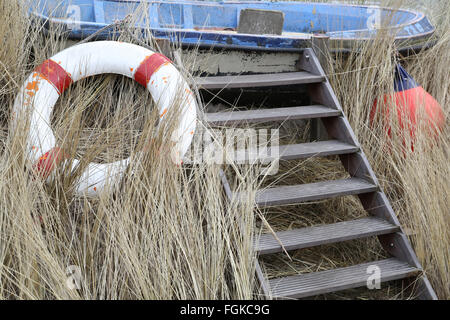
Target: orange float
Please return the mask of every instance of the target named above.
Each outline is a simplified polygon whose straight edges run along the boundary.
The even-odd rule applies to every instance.
[[[399,63],[395,71],[394,93],[385,95],[380,99],[376,99],[372,107],[370,114],[370,123],[373,127],[375,118],[379,112],[384,127],[387,132],[389,137],[393,137],[390,122],[390,108],[395,105],[399,127],[402,133],[409,133],[403,131],[408,130],[412,141],[412,150],[414,150],[414,141],[418,132],[423,127],[418,127],[418,123],[424,123],[427,133],[432,137],[437,137],[443,129],[445,125],[445,118],[443,110],[440,104],[413,79]]]

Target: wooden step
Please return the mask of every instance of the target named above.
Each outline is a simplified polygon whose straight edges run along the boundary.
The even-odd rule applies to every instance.
[[[265,189],[257,191],[256,196],[256,204],[260,206],[271,206],[292,204],[341,196],[359,194],[372,192],[378,190],[377,186],[363,179],[357,178],[347,178],[349,179],[333,180],[314,183],[289,186],[283,186]],[[242,195],[238,194],[238,199]]]
[[[325,156],[345,154],[356,152],[360,149],[358,147],[338,140],[326,140],[328,141],[323,141],[307,143],[289,145],[285,145],[279,146],[279,152],[281,160],[291,160],[314,157],[315,156]]]
[[[327,141],[323,141],[299,144],[283,145],[276,147],[268,146],[265,155],[261,156],[260,150],[252,149],[248,149],[243,151],[239,150],[236,150],[235,155],[235,162],[246,161],[258,157],[258,160],[272,161],[276,157],[280,160],[292,160],[316,157],[345,154],[353,153],[359,151],[358,147],[347,143],[336,140],[329,140]]]
[[[206,121],[211,125],[226,125],[242,124],[260,122],[280,121],[317,118],[340,116],[342,111],[321,105],[312,105],[310,106],[293,107],[281,108],[259,109],[244,111],[221,112],[215,113],[206,113],[205,116]]]
[[[325,81],[325,76],[317,75],[304,71],[300,72],[288,72],[284,73],[262,74],[247,75],[227,76],[221,76],[199,77],[196,78],[196,83],[200,89],[212,89],[235,88],[263,87],[302,84],[319,83]]]
[[[376,266],[379,268],[381,277],[380,281],[384,282],[401,279],[416,275],[421,271],[410,265],[395,258],[392,258],[383,260],[366,263],[348,267],[287,277],[274,279],[268,281],[273,298],[300,298],[307,297],[348,289],[366,286],[368,278],[372,273],[368,272],[368,266]]]
[[[283,244],[284,250],[294,250],[355,239],[385,234],[396,232],[401,228],[387,221],[377,217],[368,217],[355,220],[336,223],[332,224],[309,227],[287,231],[277,232],[278,241],[272,234],[262,234],[259,239],[255,248],[260,255],[275,253],[283,251],[279,241]]]

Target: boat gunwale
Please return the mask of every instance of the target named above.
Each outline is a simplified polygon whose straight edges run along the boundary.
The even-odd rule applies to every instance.
[[[412,25],[417,23],[424,19],[428,19],[424,13],[412,9],[402,8],[390,8],[385,6],[381,6],[373,4],[367,5],[341,3],[306,3],[316,6],[345,7],[371,8],[375,9],[395,12],[401,11],[407,13],[413,14],[414,18],[410,22],[393,26],[377,29],[378,30],[386,30],[394,28],[403,28],[409,25]],[[220,7],[222,3],[225,4],[261,4],[261,1],[222,1],[218,2],[206,1],[205,2],[196,0],[192,1],[174,0],[165,1],[159,0],[99,0],[103,2],[125,2],[154,4],[155,3],[166,4],[170,3],[188,5],[192,5],[196,4],[200,6],[205,6]],[[282,1],[278,1],[275,3],[282,3],[288,5],[300,5],[305,2]],[[354,29],[350,30],[327,32],[327,34],[331,34],[335,32],[355,32],[369,30],[371,29]],[[432,29],[435,29],[434,25]]]
[[[425,20],[430,24],[431,30],[425,32],[417,33],[413,35],[395,36],[393,41],[398,42],[411,40],[411,42],[431,36],[436,30],[424,13],[409,9],[400,8],[396,9],[374,5],[345,4],[331,3],[314,3],[314,5],[340,7],[344,6],[349,7],[372,8],[379,10],[385,10],[394,12],[401,11],[408,13],[413,14],[414,18],[406,23],[392,26],[374,29],[359,29],[340,31],[331,31],[324,34],[330,36],[330,41],[339,42],[355,42],[370,41],[374,40],[378,32],[385,32],[393,30],[400,31],[408,26],[412,26]],[[265,34],[261,35],[256,34],[234,33],[232,34],[223,32],[220,30],[211,30],[178,28],[149,28],[141,27],[135,27],[144,30],[146,29],[157,32],[166,33],[170,38],[170,34],[179,34],[188,33],[197,38],[200,46],[209,47],[213,46],[227,48],[238,48],[254,50],[275,50],[290,51],[294,52],[303,50],[303,47],[288,47],[278,48],[259,46],[232,45],[219,43],[215,44],[202,44],[200,39],[202,34],[214,34],[227,35],[231,37],[247,37],[256,39],[285,39],[295,41],[308,41],[316,33],[306,33],[303,35],[269,35]],[[88,36],[98,30],[85,30],[90,28],[94,29],[101,28],[111,25],[103,22],[83,21],[79,21],[81,32],[86,32]],[[67,19],[63,18],[53,18],[31,10],[31,14],[47,22],[63,24],[67,24]],[[227,1],[216,3],[208,2],[202,2],[201,6],[207,5],[219,7],[221,3],[246,4],[257,4],[262,2],[256,1]],[[369,32],[374,30],[374,36],[370,37],[333,37],[333,34],[338,35],[348,33]],[[158,1],[144,1],[148,4],[158,3],[193,4],[197,4],[201,1],[177,1],[177,0],[165,2],[157,0]],[[143,3],[143,0],[100,0],[103,2],[128,2]],[[72,38],[83,39],[83,34],[77,35],[73,33]],[[188,42],[183,45],[190,46],[194,44]],[[285,0],[280,3],[287,3]]]

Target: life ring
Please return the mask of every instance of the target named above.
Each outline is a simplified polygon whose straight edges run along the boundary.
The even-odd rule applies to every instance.
[[[63,50],[43,63],[29,76],[15,100],[13,114],[12,129],[14,133],[19,115],[25,112],[31,112],[30,129],[27,139],[28,155],[39,174],[46,177],[58,164],[66,160],[65,152],[56,145],[56,140],[50,125],[50,118],[52,110],[60,95],[74,82],[86,77],[108,73],[123,75],[133,79],[145,87],[151,94],[158,107],[161,122],[174,103],[175,99],[182,102],[180,109],[179,127],[175,130],[172,139],[175,143],[172,153],[172,158],[178,165],[190,146],[196,125],[196,112],[197,106],[195,98],[186,81],[170,61],[163,55],[133,44],[111,41],[100,41],[77,45]],[[76,194],[83,194],[94,195],[104,188],[107,178],[120,178],[131,159],[127,158],[116,162],[104,164],[89,164],[87,168],[82,174],[76,189]],[[73,158],[72,170],[78,165],[79,161]]]

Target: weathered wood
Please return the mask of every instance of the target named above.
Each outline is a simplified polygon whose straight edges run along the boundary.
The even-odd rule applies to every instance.
[[[319,63],[317,58],[314,53],[314,51],[310,48],[306,48],[301,54],[301,56],[296,65],[297,69],[309,72],[312,74],[316,75],[320,75],[325,77],[326,75],[323,69]]]
[[[372,216],[383,218],[396,225],[400,225],[399,221],[396,216],[385,195],[382,191],[374,192],[375,193],[365,194],[359,195],[359,198],[365,210]]]
[[[182,57],[187,60],[185,64],[189,66],[192,74],[196,74],[204,76],[233,75],[238,75],[243,73],[252,74],[258,73],[261,74],[289,72],[294,72],[298,71],[299,52],[246,51],[240,50],[214,50],[213,55],[209,49],[196,48],[195,54],[197,59],[192,59],[192,48],[184,48]]]
[[[257,191],[255,201],[258,206],[271,206],[301,203],[307,201],[319,200],[341,196],[372,192],[377,190],[377,186],[363,179],[355,178],[348,178],[350,179],[333,180],[299,185],[275,187]],[[237,199],[239,199],[241,195],[237,195]]]
[[[355,220],[341,222],[333,224],[323,225],[285,231],[276,232],[277,240],[273,234],[262,234],[256,243],[256,249],[260,255],[281,252],[284,251],[278,240],[280,240],[285,250],[294,250],[327,244],[346,241],[356,239],[385,234],[395,232],[399,230],[399,226],[394,225],[385,220],[375,217],[368,217]]]
[[[284,145],[273,147],[267,147],[266,155],[261,156],[261,153],[259,149],[249,149],[241,151],[237,150],[235,153],[236,157],[235,161],[237,162],[244,161],[258,157],[258,160],[263,161],[269,161],[276,160],[275,156],[280,160],[293,160],[314,157],[319,157],[343,154],[356,152],[359,150],[356,146],[336,140],[330,140],[326,141],[307,143]]]
[[[328,141],[315,142],[299,144],[279,146],[280,159],[285,160],[292,160],[317,156],[325,156],[345,154],[356,152],[360,149],[358,147],[347,143],[336,140],[326,140]]]
[[[426,276],[423,275],[419,277],[418,278],[416,282],[417,286],[415,291],[417,292],[418,299],[423,300],[438,300],[438,297],[434,291],[432,287],[430,282]]]
[[[378,267],[381,273],[381,277],[380,281],[383,282],[407,278],[419,274],[420,270],[402,261],[395,258],[391,258],[383,260],[360,264],[354,266],[324,271],[293,276],[269,280],[269,284],[271,289],[272,297],[277,298],[299,298],[312,296],[353,288],[366,286],[368,277],[372,274],[368,273],[368,267],[373,266]]]
[[[256,261],[255,264],[255,269],[258,280],[261,286],[262,291],[265,296],[268,297],[270,294],[270,290],[269,285],[262,271],[259,261]]]
[[[228,76],[199,77],[195,79],[199,89],[210,89],[239,88],[260,87],[279,86],[286,85],[303,84],[320,83],[326,79],[322,76],[314,75],[308,72],[303,71],[301,72],[289,72],[285,73],[263,74],[248,75]]]
[[[259,109],[244,111],[221,112],[215,113],[207,113],[205,116],[206,121],[211,125],[232,125],[245,123],[266,122],[291,120],[308,119],[318,117],[333,117],[341,114],[341,111],[320,105],[312,105],[310,106],[293,107],[283,108]]]

